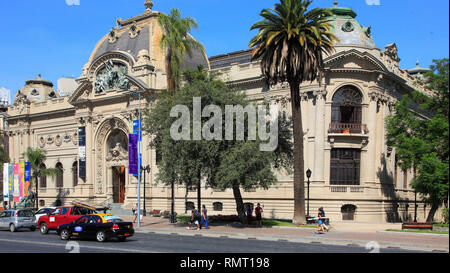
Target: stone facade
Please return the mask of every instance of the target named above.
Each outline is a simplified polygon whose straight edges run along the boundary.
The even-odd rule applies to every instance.
[[[166,87],[164,53],[159,46],[161,31],[151,4],[147,0],[144,14],[125,20],[117,19],[117,26],[99,41],[77,80],[78,88],[69,96],[61,97],[55,91],[56,97],[34,96],[29,92],[37,89],[33,84],[40,85],[49,94],[53,94],[51,86],[40,77],[30,82],[21,90],[8,110],[8,133],[11,162],[24,161],[22,154],[28,146],[46,149],[48,157],[46,167],[55,167],[58,162],[64,167],[63,187],[57,187],[56,179],[48,178],[45,187],[40,187],[39,198],[42,205],[52,205],[58,198],[63,204],[78,199],[102,203],[111,203],[118,199],[117,183],[123,183],[124,193],[123,208],[130,208],[137,198],[138,179],[128,172],[126,135],[133,132],[133,121],[138,119],[139,103],[142,109],[151,107],[158,92]],[[414,85],[415,77],[399,67],[396,44],[389,45],[383,50],[375,46],[369,28],[361,27],[355,19],[356,13],[351,9],[334,7],[333,28],[340,40],[333,55],[325,58],[325,76],[320,84],[316,82],[302,84],[301,90],[305,153],[305,169],[311,169],[310,188],[310,214],[315,215],[318,207],[323,207],[332,220],[351,219],[362,222],[377,222],[411,220],[414,214],[414,192],[408,182],[414,175],[409,171],[405,173],[395,167],[395,150],[385,144],[385,118],[392,113],[394,103],[404,95],[422,87]],[[239,90],[244,90],[252,101],[266,100],[290,114],[290,92],[287,83],[269,87],[262,76],[259,61],[251,61],[251,51],[245,50],[208,58],[197,52],[185,62],[187,67],[195,67],[199,64],[221,73],[221,77],[231,86]],[[279,172],[278,183],[269,189],[243,192],[244,203],[263,204],[265,217],[293,218],[293,177]],[[147,147],[149,136],[144,135],[142,148],[143,166],[150,165],[152,172],[147,176],[145,189],[147,212],[153,209],[169,210],[171,202],[170,187],[155,184],[157,169],[155,151]],[[212,214],[235,214],[235,203],[231,189],[223,192],[202,187],[202,201]],[[341,163],[341,158],[336,159],[336,153],[346,155],[350,151],[358,154],[355,178],[352,184],[340,181],[331,165]],[[76,174],[78,158],[78,129],[83,125],[86,129],[86,179],[79,178]],[[196,192],[179,186],[175,191],[177,213],[186,211],[186,201],[196,203]],[[429,210],[424,203],[418,203],[418,221],[424,220]],[[355,120],[340,122],[348,109],[360,112],[351,115]],[[353,90],[350,99],[357,97],[361,100],[345,106],[348,90]],[[142,95],[141,101],[129,91],[139,91]],[[123,176],[117,175],[116,168],[125,168]]]

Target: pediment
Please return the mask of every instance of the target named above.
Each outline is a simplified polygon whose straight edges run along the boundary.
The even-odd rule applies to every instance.
[[[387,70],[383,63],[376,58],[372,55],[366,52],[360,52],[356,50],[347,51],[341,52],[326,59],[324,61],[325,66],[327,69],[336,70],[373,71],[387,71]]]

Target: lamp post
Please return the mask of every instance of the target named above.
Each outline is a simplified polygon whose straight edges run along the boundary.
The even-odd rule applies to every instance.
[[[308,179],[307,183],[308,187],[307,192],[307,197],[308,201],[307,204],[307,216],[309,217],[310,210],[309,210],[310,194],[309,195],[310,191],[310,179],[312,172],[309,168],[306,172],[307,177]]]
[[[146,216],[147,216],[146,213],[146,189],[145,185],[146,179],[146,173],[148,173],[149,174],[151,169],[149,165],[148,164],[145,168],[141,166],[141,171],[145,172],[144,173],[144,181],[143,185],[144,191],[144,202],[143,215]]]
[[[138,228],[142,227],[141,226],[141,218],[140,220],[141,214],[141,202],[140,198],[141,182],[141,139],[142,132],[141,119],[141,92],[138,92],[129,90],[128,92],[138,95],[139,99],[139,122],[138,143],[138,192]]]
[[[417,222],[417,192],[416,190],[414,191],[415,195],[415,202],[414,200],[415,207],[414,218],[414,222]]]
[[[40,175],[40,171],[38,170],[39,171],[35,171],[33,174],[34,178],[35,176],[35,180],[36,186],[35,184],[36,196],[36,207],[37,211],[39,207],[38,204],[39,200],[38,202],[38,178]]]

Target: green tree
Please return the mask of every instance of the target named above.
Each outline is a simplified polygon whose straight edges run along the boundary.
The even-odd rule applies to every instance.
[[[204,53],[204,47],[189,34],[192,28],[198,29],[196,21],[190,17],[181,18],[181,12],[177,9],[172,9],[171,13],[168,15],[161,13],[158,16],[158,22],[163,30],[163,34],[160,41],[160,47],[166,51],[165,61],[167,80],[167,89],[170,91],[175,91],[179,89],[182,73],[181,68],[187,55],[191,57],[194,49],[197,49]]]
[[[254,49],[252,59],[261,61],[262,72],[268,82],[273,84],[286,81],[290,84],[290,92],[292,112],[294,141],[294,224],[306,224],[305,211],[304,174],[304,160],[303,131],[300,100],[300,84],[305,81],[314,81],[318,79],[320,85],[323,68],[323,54],[331,54],[334,48],[333,43],[338,40],[330,31],[330,26],[327,18],[332,14],[330,10],[317,8],[308,12],[308,8],[312,1],[298,0],[280,0],[280,4],[275,4],[274,9],[264,9],[259,15],[265,19],[254,24],[250,30],[259,29],[258,34],[251,39],[249,46]]]
[[[424,75],[423,81],[428,89],[434,92],[430,97],[416,91],[409,98],[406,94],[402,100],[395,105],[395,113],[386,119],[387,136],[387,145],[395,147],[398,164],[403,170],[412,169],[417,174],[410,184],[420,194],[425,201],[432,205],[426,222],[432,222],[435,214],[441,204],[448,201],[449,185],[449,148],[448,91],[448,59],[442,60],[434,60],[435,65],[431,66],[432,71]],[[421,115],[413,109],[420,111]]]
[[[271,168],[278,169],[284,168],[289,170],[292,166],[292,145],[291,140],[290,121],[283,114],[278,125],[279,137],[279,144],[274,152],[261,152],[259,148],[260,140],[252,141],[248,139],[248,125],[245,129],[246,140],[242,141],[218,139],[208,140],[173,140],[170,134],[170,128],[177,118],[169,118],[172,107],[179,105],[187,106],[190,114],[190,120],[193,120],[193,97],[201,97],[202,108],[207,105],[219,106],[222,111],[221,122],[225,127],[225,105],[241,105],[245,107],[250,103],[243,94],[229,89],[225,83],[216,79],[204,71],[185,71],[184,76],[186,84],[179,92],[163,94],[155,107],[144,115],[144,130],[154,137],[150,145],[156,148],[162,155],[157,176],[157,181],[168,184],[175,180],[177,184],[196,185],[199,189],[201,181],[206,181],[208,187],[224,189],[233,189],[238,214],[242,222],[246,222],[244,207],[240,189],[267,188],[277,180]],[[190,135],[192,139],[194,127],[193,123],[190,123]],[[202,125],[210,119],[202,118]],[[236,117],[234,119],[236,125]]]
[[[34,188],[36,192],[36,208],[38,208],[38,178],[50,176],[53,177],[58,175],[62,175],[61,171],[56,168],[43,168],[45,162],[47,158],[46,151],[38,148],[34,148],[28,147],[26,151],[22,154],[29,163],[30,161],[30,166],[33,179],[31,181],[31,188]]]

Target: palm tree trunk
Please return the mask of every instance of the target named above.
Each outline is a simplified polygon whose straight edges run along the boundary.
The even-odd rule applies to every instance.
[[[167,90],[170,91],[174,91],[173,80],[173,76],[171,62],[171,56],[172,52],[170,46],[167,52],[165,64],[166,66],[166,70],[167,86]]]
[[[242,196],[239,188],[239,184],[238,183],[234,183],[232,188],[236,204],[236,210],[238,214],[238,216],[242,224],[247,224],[247,219],[245,213],[245,208],[243,202]]]
[[[293,123],[294,149],[294,213],[293,224],[302,225],[306,224],[305,205],[305,194],[304,171],[304,157],[303,134],[302,115],[301,111],[300,98],[300,84],[296,81],[289,82],[291,91],[291,96],[292,100],[291,103]]]

